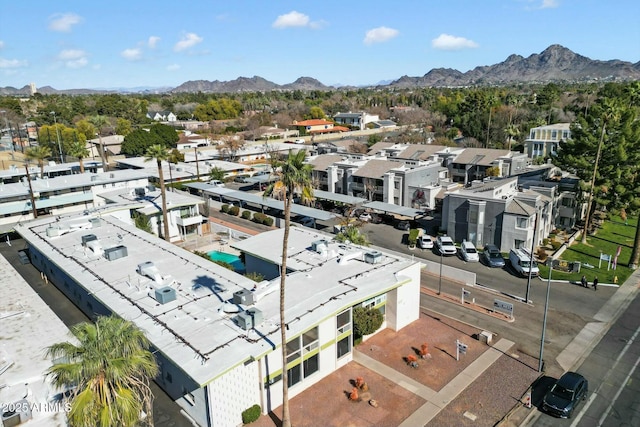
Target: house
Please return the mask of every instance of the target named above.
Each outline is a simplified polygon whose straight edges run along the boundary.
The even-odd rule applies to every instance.
[[[475,180],[481,180],[489,176],[508,177],[516,174],[525,170],[527,165],[526,155],[508,150],[502,150],[478,148],[465,148],[460,151],[458,155],[451,159],[448,164],[451,179],[455,182],[460,182],[466,185]],[[489,175],[489,169],[495,170],[495,175]]]
[[[557,153],[559,146],[562,142],[571,139],[570,123],[557,123],[538,127],[530,128],[529,136],[524,140],[525,153],[530,158],[543,157],[547,158]]]
[[[195,133],[187,130],[179,134],[179,139],[175,147],[179,150],[183,150],[196,148],[201,147],[207,147],[211,145],[211,141],[208,136]]]
[[[177,120],[177,116],[172,112],[167,110],[159,111],[151,111],[151,110],[147,112],[146,117],[150,119],[155,121],[166,122],[174,122]]]
[[[93,139],[87,140],[87,145],[86,147],[89,151],[91,157],[95,160],[100,160],[100,146],[104,151],[105,157],[105,161],[108,162],[111,156],[119,156],[121,153],[121,147],[124,140],[124,135],[109,135],[107,136],[102,136]]]
[[[378,115],[372,115],[365,112],[353,112],[343,113],[339,112],[333,116],[335,123],[339,125],[347,126],[352,129],[355,128],[358,130],[363,130],[367,128],[367,123],[378,122],[380,119]]]
[[[24,240],[34,267],[47,274],[48,280],[90,317],[112,314],[131,321],[145,333],[160,369],[156,381],[198,426],[233,426],[242,424],[242,412],[257,403],[265,414],[282,404],[282,368],[286,367],[290,381],[289,397],[294,397],[353,360],[354,332],[353,308],[364,307],[379,310],[384,316],[383,327],[398,331],[419,318],[421,263],[387,251],[331,241],[316,230],[293,226],[288,241],[294,250],[289,251],[287,266],[285,324],[280,323],[279,286],[280,255],[284,230],[277,229],[234,243],[235,248],[244,254],[246,271],[262,274],[266,279],[259,283],[107,215],[82,215],[60,218],[43,218],[18,226],[16,230]],[[283,344],[289,351],[286,361],[281,358]],[[287,342],[281,342],[281,328],[286,328]]]
[[[349,128],[342,126],[336,126],[333,122],[322,119],[309,119],[311,120],[298,121],[294,121],[291,126],[299,130],[301,134],[311,134],[309,135],[328,133],[345,132],[350,130]]]

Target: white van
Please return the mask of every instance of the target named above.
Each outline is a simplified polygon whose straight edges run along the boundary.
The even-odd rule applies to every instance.
[[[523,277],[528,277],[530,270],[531,272],[531,276],[536,277],[539,275],[539,270],[536,261],[532,259],[530,252],[525,249],[511,249],[509,256],[509,260],[511,265],[516,273]]]

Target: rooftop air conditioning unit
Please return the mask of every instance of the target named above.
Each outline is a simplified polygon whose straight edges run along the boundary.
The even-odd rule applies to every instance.
[[[247,309],[245,313],[247,313],[252,319],[253,327],[262,323],[264,319],[262,311],[254,307]]]
[[[86,247],[87,246],[87,242],[97,240],[97,237],[94,235],[96,234],[89,234],[81,236],[82,246]]]
[[[101,227],[101,219],[99,218],[90,218],[89,221],[91,225],[91,228],[96,228]]]
[[[364,257],[365,261],[366,262],[370,264],[376,264],[381,262],[382,260],[382,253],[378,251],[373,251],[365,253]]]
[[[254,303],[253,293],[251,291],[244,289],[242,289],[242,290],[234,292],[233,297],[233,303],[235,304],[250,305]]]
[[[49,227],[46,229],[46,233],[47,237],[56,237],[61,235],[62,233],[60,228],[58,227]]]
[[[176,291],[172,287],[166,286],[167,287],[160,288],[155,290],[155,299],[161,304],[165,304],[172,301],[176,300]]]
[[[110,173],[109,177],[112,179],[115,178],[115,173]]]
[[[153,280],[158,283],[162,283],[162,278],[160,273],[156,267],[155,267],[154,263],[149,261],[139,264],[136,271],[141,275],[149,278]]]
[[[312,242],[312,250],[318,253],[322,253],[328,250],[328,244],[327,240],[322,239],[317,241]]]
[[[134,192],[136,197],[144,197],[146,193],[146,192],[145,188],[139,187],[137,188],[135,188]]]
[[[97,181],[98,177],[97,175],[92,175],[90,179],[93,182]]]
[[[249,313],[245,311],[237,315],[234,319],[238,326],[243,329],[246,330],[252,329],[254,327],[253,318]]]
[[[107,260],[112,261],[116,260],[117,259],[126,257],[128,255],[128,251],[126,247],[127,246],[119,245],[114,247],[108,248],[104,250],[104,255]]]

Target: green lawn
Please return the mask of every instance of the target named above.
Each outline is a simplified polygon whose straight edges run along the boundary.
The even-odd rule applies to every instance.
[[[584,273],[590,284],[596,275],[601,283],[615,283],[622,284],[634,272],[628,266],[633,246],[636,228],[638,223],[638,218],[629,218],[627,226],[618,216],[606,220],[596,234],[588,237],[586,244],[580,243],[580,237],[562,253],[560,259],[567,261],[579,261],[583,264],[580,273],[567,273],[554,270],[551,279],[579,281]],[[621,250],[616,269],[611,268],[607,271],[607,261],[600,262],[600,253],[611,255],[613,260],[619,246]],[[540,264],[540,273],[542,277],[548,277],[548,268]],[[586,267],[585,264],[593,265],[593,268]]]

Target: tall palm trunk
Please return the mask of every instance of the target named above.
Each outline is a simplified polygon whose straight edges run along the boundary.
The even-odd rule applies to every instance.
[[[593,175],[591,180],[590,191],[587,204],[587,208],[584,227],[581,240],[581,243],[586,243],[587,237],[587,233],[589,225],[591,218],[591,210],[593,199],[594,188],[598,165],[601,153],[605,132],[606,127],[606,123],[603,123],[601,136],[599,142],[594,166]]]
[[[164,238],[166,241],[170,241],[169,231],[169,227],[167,217],[166,196],[164,178],[163,179],[162,161],[158,158],[157,163],[160,185],[162,204],[162,208],[163,228]]]
[[[636,226],[636,231],[635,235],[634,244],[630,260],[629,267],[634,270],[638,268],[638,264],[640,263],[640,217]]]
[[[280,277],[280,324],[282,348],[282,389],[283,393],[282,416],[282,427],[291,427],[288,392],[288,373],[287,369],[286,330],[285,307],[285,292],[286,270],[286,264],[288,253],[288,243],[290,227],[290,221],[291,205],[293,201],[293,191],[288,191],[291,189],[286,189],[287,193],[284,202],[285,224],[284,231]]]

